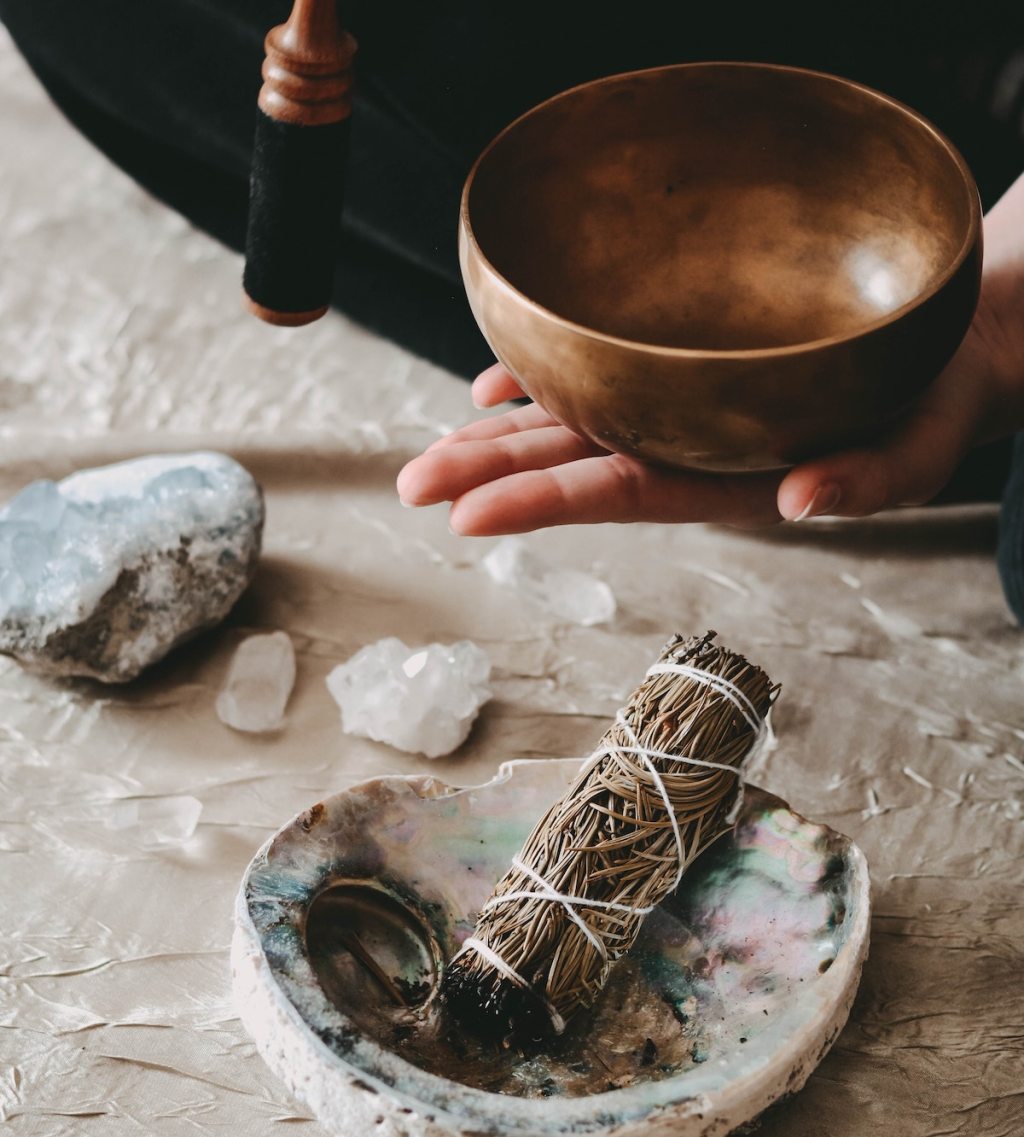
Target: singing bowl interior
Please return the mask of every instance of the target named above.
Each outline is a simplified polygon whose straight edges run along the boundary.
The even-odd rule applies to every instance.
[[[879,362],[856,341],[899,320],[946,288],[977,250],[980,212],[972,176],[949,142],[916,113],[877,92],[832,76],[762,64],[685,64],[607,78],[558,95],[511,124],[482,155],[467,182],[462,211],[463,268],[470,299],[485,335],[538,401],[585,434],[599,432],[602,408],[614,418],[623,387],[643,411],[671,416],[660,393],[646,409],[644,384],[679,384],[679,400],[709,399],[708,375],[729,386],[727,411],[753,419],[740,443],[710,441],[706,461],[681,425],[676,450],[714,467],[716,448],[726,467],[763,464],[751,433],[764,418],[752,380],[737,386],[723,354],[772,358],[776,404],[794,395],[786,415],[807,416],[803,434],[769,461],[793,460],[782,452],[815,449],[816,435],[842,432],[837,416],[872,419],[898,411],[927,379],[913,367],[880,398],[865,374],[866,415],[838,381],[838,401],[829,401],[837,354],[822,350],[819,369],[807,368],[807,351],[847,344],[863,372]],[[880,354],[903,366],[916,349],[932,378],[965,331],[976,299],[976,264],[955,300],[906,329],[914,344],[889,337]],[[644,451],[645,430],[633,424],[634,441],[612,421],[600,442],[672,462],[671,429],[651,427],[655,452]],[[514,340],[537,340],[562,371],[547,375],[531,346]]]
[[[683,888],[650,917],[635,948],[619,965],[595,1009],[582,1015],[549,1053],[529,1056],[485,1047],[451,1030],[435,1000],[442,968],[474,926],[476,913],[538,817],[564,791],[579,765],[573,761],[514,763],[484,787],[456,791],[430,779],[381,778],[339,794],[297,818],[266,845],[247,871],[237,904],[233,967],[238,1010],[265,1058],[332,1132],[350,1134],[371,1128],[382,1137],[409,1134],[489,1133],[550,1135],[582,1132],[724,1134],[755,1117],[775,1099],[799,1089],[843,1025],[855,992],[867,944],[868,882],[863,856],[846,837],[796,816],[780,799],[750,787],[736,833],[720,841],[689,871]]]

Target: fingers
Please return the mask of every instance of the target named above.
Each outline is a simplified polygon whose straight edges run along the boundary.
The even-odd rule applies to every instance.
[[[556,421],[535,403],[496,416],[471,423],[437,440],[427,448],[427,452],[468,441],[480,441],[498,438],[539,428],[557,425]]]
[[[866,516],[893,507],[926,503],[943,488],[976,438],[983,409],[977,385],[957,367],[947,369],[904,424],[875,446],[850,450],[798,465],[781,481],[777,507],[784,519],[801,520],[826,514],[850,517]]]
[[[522,397],[524,392],[510,372],[500,363],[496,363],[481,373],[473,383],[471,388],[473,404],[480,409],[491,407],[512,399]]]
[[[923,504],[940,491],[967,449],[937,429],[931,431],[915,424],[914,428],[900,432],[892,442],[874,447],[847,451],[798,466],[789,473],[780,486],[778,501],[779,512],[786,519],[800,521],[823,515],[862,517],[904,505]]]
[[[418,506],[453,500],[482,484],[525,472],[575,461],[604,452],[591,442],[557,425],[548,425],[496,437],[463,439],[456,445],[433,448],[408,464],[398,476],[398,494],[405,504]]]
[[[863,516],[900,505],[927,502],[940,491],[977,438],[987,407],[984,384],[968,351],[962,350],[904,423],[875,445],[834,454],[799,465],[784,476],[777,474],[721,476],[661,470],[603,450],[560,426],[538,406],[530,405],[465,427],[440,440],[400,473],[399,493],[405,503],[423,505],[452,500],[451,525],[458,532],[473,536],[520,532],[551,525],[613,521],[710,522],[752,526],[824,515]],[[491,405],[522,393],[517,383],[504,368],[497,364],[480,375],[473,387],[477,405]]]
[[[486,536],[524,532],[548,526],[577,523],[649,521],[664,522],[713,521],[752,527],[779,521],[775,500],[780,474],[723,476],[660,470],[614,453],[575,460],[552,468],[530,470],[479,485],[457,498],[449,515],[452,529],[462,535]]]

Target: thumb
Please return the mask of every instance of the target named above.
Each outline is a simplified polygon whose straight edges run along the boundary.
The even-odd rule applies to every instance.
[[[901,425],[873,446],[848,450],[800,464],[789,472],[779,486],[777,501],[779,511],[786,520],[803,520],[826,514],[856,518],[903,505],[923,504],[935,496],[947,483],[978,435],[981,413],[976,386],[947,369]]]

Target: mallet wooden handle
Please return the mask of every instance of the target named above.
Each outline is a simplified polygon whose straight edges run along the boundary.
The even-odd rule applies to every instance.
[[[329,306],[342,202],[352,96],[352,62],[357,47],[353,37],[341,28],[336,0],[296,0],[287,22],[271,29],[266,38],[252,174],[244,285],[248,309],[272,324],[292,326],[308,323],[323,315]]]
[[[352,66],[356,45],[352,36],[341,28],[335,0],[296,0],[288,22],[270,29],[264,43],[266,54],[262,69],[263,83],[258,102],[261,109],[275,121],[304,126],[322,125],[343,120],[351,114]]]

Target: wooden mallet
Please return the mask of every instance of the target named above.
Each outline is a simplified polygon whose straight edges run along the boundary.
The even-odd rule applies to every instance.
[[[293,327],[313,322],[327,311],[331,298],[345,181],[352,100],[352,63],[356,47],[354,39],[341,28],[335,0],[295,0],[289,20],[268,32],[253,152],[243,285],[249,310],[269,323]]]

